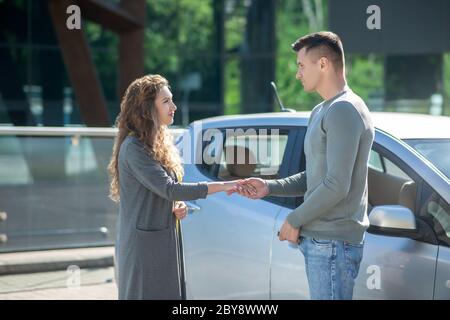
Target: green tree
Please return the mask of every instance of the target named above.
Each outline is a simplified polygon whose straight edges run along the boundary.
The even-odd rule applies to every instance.
[[[324,21],[327,21],[328,9],[328,2],[317,1],[307,0],[298,1],[292,0],[279,1],[277,20],[277,34],[278,40],[277,63],[277,85],[282,99],[286,105],[298,110],[310,110],[323,99],[317,94],[306,93],[299,82],[295,78],[297,68],[296,63],[296,56],[295,52],[291,50],[291,44],[300,37],[309,33],[327,29]],[[353,90],[358,94],[367,102],[370,97],[376,93],[382,92],[383,88],[383,58],[380,56],[370,55],[366,56],[360,55],[346,55],[346,70],[348,83]]]
[[[353,91],[362,97],[364,101],[368,102],[369,98],[376,93],[382,92],[383,88],[383,57],[375,55],[364,56],[356,55],[349,55],[346,60],[346,66],[347,80],[349,85]]]
[[[280,96],[285,105],[298,110],[311,110],[315,105],[321,101],[320,96],[316,94],[306,93],[295,77],[297,69],[296,60],[296,55],[291,46],[298,38],[311,32],[318,31],[312,28],[321,28],[322,26],[317,24],[313,18],[313,10],[308,17],[304,12],[304,1],[286,0],[278,2],[277,23],[277,40],[276,81]]]
[[[446,53],[445,55],[444,53],[444,63],[443,61],[444,69],[443,75],[444,87],[444,115],[450,116],[450,54]]]

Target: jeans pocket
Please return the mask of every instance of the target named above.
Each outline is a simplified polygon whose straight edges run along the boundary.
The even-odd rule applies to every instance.
[[[316,245],[321,246],[330,246],[332,244],[332,240],[322,239],[315,238],[311,238],[311,242]]]
[[[351,244],[346,242],[345,244],[344,242],[344,252],[347,268],[354,280],[357,277],[361,261],[362,261],[363,255],[363,244]]]
[[[345,241],[344,243],[345,247],[361,248],[363,248],[364,244],[363,242],[358,244],[356,244]]]

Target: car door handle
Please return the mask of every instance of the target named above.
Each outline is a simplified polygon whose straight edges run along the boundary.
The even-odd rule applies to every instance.
[[[195,212],[193,211],[200,211],[201,209],[201,207],[195,204],[191,203],[186,203],[187,205],[188,210],[188,214],[191,214]]]

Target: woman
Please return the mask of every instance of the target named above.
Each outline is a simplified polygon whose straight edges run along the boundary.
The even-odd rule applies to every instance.
[[[178,262],[178,249],[175,224],[177,218],[183,218],[186,214],[186,209],[183,203],[176,203],[176,201],[204,198],[209,194],[230,190],[235,186],[235,182],[193,183],[181,183],[178,178],[183,174],[181,160],[167,126],[173,123],[174,114],[177,108],[173,102],[168,81],[160,75],[149,75],[133,81],[126,91],[121,103],[121,110],[116,121],[118,133],[113,150],[112,158],[108,168],[111,178],[110,197],[120,204],[118,222],[115,257],[116,277],[120,299],[180,299],[181,295]]]

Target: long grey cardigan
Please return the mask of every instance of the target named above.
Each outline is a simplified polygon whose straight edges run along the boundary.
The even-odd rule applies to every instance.
[[[173,201],[205,198],[207,194],[207,183],[178,183],[174,175],[168,174],[161,164],[153,159],[140,141],[132,136],[128,136],[121,145],[119,153],[119,169],[120,203],[115,252],[116,280],[118,287],[119,299],[180,299],[180,280],[178,266],[178,251],[175,226],[175,218],[172,212]]]

